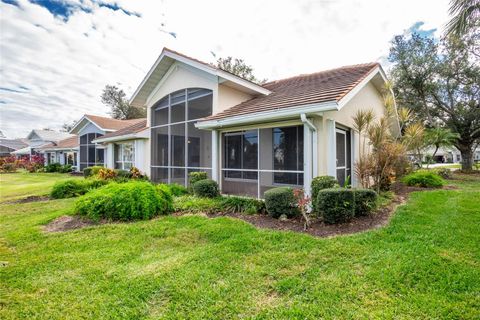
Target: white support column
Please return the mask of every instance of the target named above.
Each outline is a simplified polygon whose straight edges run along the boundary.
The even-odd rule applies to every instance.
[[[335,121],[331,119],[327,119],[327,174],[336,178],[336,140]]]
[[[312,172],[312,177],[314,178],[318,176],[318,130],[314,130],[316,131],[312,131],[312,167],[313,165]]]
[[[313,163],[312,150],[312,130],[306,125],[304,125],[304,141],[303,145],[304,149],[304,191],[306,196],[310,196],[311,192],[311,188],[312,174]]]
[[[358,137],[355,131],[354,130],[350,130],[351,144],[351,185],[354,187],[358,187],[358,180],[356,175],[355,166],[356,161],[359,159],[358,148]]]
[[[212,130],[212,143],[211,150],[212,156],[211,154],[212,164],[212,180],[217,181],[215,182],[220,183],[219,178],[219,134],[218,130]]]

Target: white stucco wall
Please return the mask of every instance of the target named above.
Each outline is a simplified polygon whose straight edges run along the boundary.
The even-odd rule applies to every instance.
[[[377,119],[381,118],[386,112],[381,94],[372,83],[368,83],[365,87],[360,90],[340,111],[334,111],[324,112],[322,117],[314,117],[314,122],[317,128],[318,152],[317,158],[318,174],[323,175],[329,174],[327,172],[328,163],[332,157],[329,157],[328,142],[329,133],[328,131],[327,120],[334,120],[337,126],[353,129],[353,120],[352,118],[358,110],[365,110],[372,109]],[[358,135],[352,131],[353,159],[352,165],[359,158],[358,150],[358,143],[359,139]]]

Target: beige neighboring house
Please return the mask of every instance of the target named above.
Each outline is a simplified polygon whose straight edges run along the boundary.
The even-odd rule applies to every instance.
[[[311,181],[316,175],[332,175],[342,184],[349,176],[354,186],[357,180],[351,166],[358,158],[358,135],[353,130],[352,117],[358,109],[372,109],[378,119],[386,113],[381,92],[386,81],[385,73],[378,63],[358,64],[274,81],[261,85],[248,81],[216,67],[171,50],[164,49],[129,101],[133,106],[147,108],[147,128],[139,128],[139,138],[150,137],[144,141],[145,172],[156,182],[188,184],[188,173],[195,171],[206,171],[210,177],[219,183],[222,193],[253,196],[261,198],[266,190],[279,186],[302,187],[309,193]],[[396,121],[390,125],[394,133],[398,133],[399,127]],[[103,143],[110,142],[106,136],[94,141]]]
[[[131,125],[114,132],[108,133],[101,137],[94,139],[93,143],[104,145],[106,151],[105,156],[105,166],[112,169],[129,170],[133,167],[137,168],[142,172],[146,172],[149,164],[147,155],[149,154],[147,150],[150,146],[148,142],[149,136],[149,130],[146,125],[148,121],[145,119],[137,119],[140,120]]]

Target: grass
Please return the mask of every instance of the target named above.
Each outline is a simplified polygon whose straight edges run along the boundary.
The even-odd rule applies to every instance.
[[[407,204],[399,208],[389,225],[383,228],[355,235],[321,239],[297,233],[256,229],[245,222],[228,218],[210,219],[198,216],[164,217],[149,221],[100,225],[62,233],[42,233],[41,226],[61,215],[72,213],[72,199],[11,205],[0,204],[0,273],[0,319],[59,319],[227,319],[244,318],[267,319],[346,319],[410,319],[414,318],[457,319],[479,319],[480,305],[480,179],[462,176],[462,180],[453,182],[460,189],[418,192],[413,194]],[[14,175],[2,175],[2,190],[13,196],[19,184]],[[37,181],[39,190],[29,186],[30,193],[50,191],[40,182],[46,175],[32,175],[31,180]]]
[[[6,174],[0,174],[0,201],[2,202],[30,196],[41,196],[48,195],[54,183],[58,181],[74,178],[83,178],[81,177],[77,177],[65,174],[55,173],[41,173],[31,174],[25,171],[20,171],[16,173]]]

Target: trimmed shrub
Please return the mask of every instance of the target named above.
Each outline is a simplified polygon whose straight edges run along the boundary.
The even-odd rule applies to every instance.
[[[167,204],[167,210],[168,212],[172,212],[173,210],[173,196],[171,192],[171,190],[168,185],[162,184],[158,184],[160,185],[156,185],[157,192],[161,195],[161,197],[165,199]]]
[[[117,176],[117,174],[115,170],[107,168],[101,168],[95,176],[102,180],[108,180],[115,179]]]
[[[201,197],[213,198],[218,196],[220,195],[219,188],[217,182],[214,181],[210,179],[205,179],[197,181],[193,185],[193,190],[195,195]]]
[[[336,188],[329,189],[326,189],[319,191],[316,201],[317,203],[317,207],[323,218],[325,223],[331,224],[347,222],[351,220],[355,216],[354,205],[354,193],[352,189]]]
[[[329,176],[320,176],[313,178],[311,184],[311,189],[312,199],[316,199],[319,191],[325,189],[339,187],[339,185],[335,177]],[[313,201],[312,204],[313,212],[318,212],[318,207],[317,209],[316,201]]]
[[[289,187],[278,187],[266,191],[264,196],[265,200],[265,204],[266,210],[272,217],[277,218],[284,214],[288,217],[294,217],[299,213],[293,191],[293,189]]]
[[[176,197],[188,194],[188,189],[186,188],[182,185],[174,183],[166,185],[169,187],[169,188],[172,195]]]
[[[120,221],[143,220],[150,219],[159,214],[168,214],[172,208],[172,201],[165,193],[165,189],[158,193],[158,188],[148,182],[140,181],[131,181],[121,184],[113,182],[102,188],[92,191],[76,200],[75,205],[75,212],[94,220],[104,219],[116,221]]]
[[[60,172],[60,170],[62,167],[63,166],[59,163],[50,163],[44,167],[45,172],[50,173]]]
[[[419,170],[408,175],[403,178],[402,182],[409,186],[423,187],[430,188],[439,188],[443,186],[445,182],[439,175],[431,171],[421,171]]]
[[[362,216],[369,215],[376,207],[378,194],[374,191],[369,189],[356,189],[334,188],[320,190],[316,199],[318,209],[325,222],[331,224],[347,222],[356,216]]]
[[[92,176],[96,176],[100,170],[104,168],[103,166],[91,166],[93,167],[88,167],[83,169],[83,173],[85,178],[91,177]]]
[[[109,182],[102,180],[94,179],[88,180],[70,179],[55,183],[49,196],[54,199],[59,199],[75,197],[82,195],[86,193],[90,190],[99,188],[107,184]]]
[[[265,202],[254,198],[234,196],[226,196],[221,198],[220,205],[220,210],[224,212],[231,213],[243,213],[250,214],[263,213],[265,210]]]
[[[444,179],[451,179],[452,177],[452,171],[450,169],[446,168],[439,168],[434,170],[434,172],[438,174],[438,175]]]
[[[364,216],[368,215],[376,208],[378,195],[374,190],[368,189],[351,189],[354,194],[354,198],[355,204],[354,206],[355,216]]]
[[[199,171],[200,172],[191,172],[188,174],[189,180],[189,188],[193,190],[193,185],[197,182],[199,181],[208,179],[208,177],[207,172],[203,172]]]

